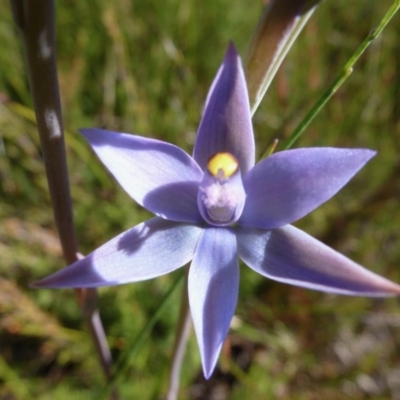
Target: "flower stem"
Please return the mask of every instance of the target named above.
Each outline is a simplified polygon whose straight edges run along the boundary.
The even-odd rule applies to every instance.
[[[283,144],[283,149],[287,149],[291,148],[304,132],[307,127],[310,123],[329,100],[350,75],[353,71],[353,67],[359,58],[369,46],[373,40],[377,38],[398,10],[400,7],[400,0],[395,0],[381,21],[378,27],[370,32],[369,34],[357,49],[341,70],[333,82],[323,94],[288,138]]]
[[[19,31],[24,49],[26,65],[40,139],[46,174],[53,207],[54,217],[56,223],[65,261],[69,264],[75,262],[79,258],[72,210],[63,129],[63,125],[56,62],[55,31],[55,8],[53,0],[11,0],[10,4],[14,19]],[[95,289],[78,290],[76,294],[101,362],[105,376],[110,380],[111,374],[111,355],[97,309],[97,297]]]
[[[143,343],[150,334],[154,326],[164,311],[171,297],[179,285],[183,277],[183,273],[180,273],[160,302],[156,310],[143,328],[133,341],[132,343],[126,346],[129,350],[122,355],[114,365],[114,371],[112,380],[109,384],[107,392],[111,391],[113,387],[117,385],[122,379],[124,375],[130,367],[130,361],[134,359],[139,351],[142,347]]]
[[[185,282],[182,294],[182,298],[179,317],[176,334],[171,365],[169,384],[169,388],[166,400],[174,400],[178,399],[180,378],[180,373],[185,352],[191,328],[191,316],[189,307],[188,292],[188,268],[186,268]]]

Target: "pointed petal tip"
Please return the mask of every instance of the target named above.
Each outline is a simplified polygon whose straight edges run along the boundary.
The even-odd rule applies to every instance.
[[[123,136],[123,132],[107,130],[107,129],[98,128],[94,127],[89,127],[91,128],[79,128],[78,130],[92,146],[95,145],[104,144],[103,141],[106,140],[115,140],[119,135]]]
[[[106,134],[110,133],[111,134],[116,132],[108,131],[103,129],[97,128],[79,128],[78,130],[85,138],[90,144],[93,144],[94,140],[100,136],[102,134]]]
[[[90,275],[89,280],[84,275],[80,276],[79,271],[71,265],[37,281],[30,283],[29,286],[34,289],[66,289],[89,288],[96,288],[104,286],[112,286],[124,283],[111,279],[105,280],[91,271],[82,271],[83,274]]]
[[[367,269],[356,263],[302,231],[290,225],[270,231],[251,228],[241,228],[237,230],[240,258],[251,268],[265,277],[284,283],[328,293],[345,295],[369,297],[391,297],[400,295],[400,285],[385,278]]]
[[[210,379],[211,376],[215,368],[215,366],[214,366],[211,368],[207,368],[207,367],[203,365],[203,371],[204,377],[206,380]]]
[[[238,52],[234,43],[232,40],[230,40],[228,46],[227,53],[226,51],[226,56],[239,56]]]
[[[86,135],[90,135],[92,133],[94,129],[97,129],[95,128],[79,128],[78,131],[79,132],[84,136],[86,137]]]
[[[54,288],[53,276],[54,274],[51,275],[46,277],[30,283],[29,286],[30,288],[37,289],[44,289],[48,288],[49,289]]]
[[[29,287],[33,289],[37,289],[42,288],[42,283],[41,285],[42,280],[38,280],[40,281],[35,281],[30,283],[29,286]]]
[[[66,289],[89,288],[96,288],[104,286],[112,286],[120,284],[125,282],[120,282],[116,279],[104,279],[91,268],[87,267],[92,263],[90,254],[86,258],[76,262],[41,279],[33,282],[29,284],[30,287],[36,289]]]
[[[382,297],[389,297],[400,296],[400,285],[398,284],[397,283],[385,278],[383,278],[385,281],[386,286],[380,295]]]
[[[337,149],[340,150],[345,154],[346,154],[348,158],[353,159],[353,165],[356,170],[355,174],[356,173],[368,162],[377,154],[377,151],[369,149],[357,148],[345,148],[341,149]]]
[[[369,149],[360,149],[359,151],[363,153],[364,155],[365,160],[368,161],[372,158],[377,154],[377,151]]]
[[[46,277],[37,281],[35,281],[29,284],[29,287],[35,289],[58,289],[71,288],[73,287],[62,286],[56,284],[53,278],[53,275],[48,276],[50,277]]]
[[[89,143],[92,147],[93,146],[99,143],[100,135],[101,137],[103,133],[107,133],[109,132],[102,129],[96,128],[81,128],[77,130]]]
[[[222,343],[219,349],[216,353],[211,355],[205,356],[205,354],[201,354],[203,374],[206,380],[210,379],[216,367],[221,349],[222,347]]]
[[[33,289],[75,289],[79,287],[78,285],[73,285],[75,286],[69,285],[63,285],[62,283],[56,284],[58,283],[52,280],[54,279],[47,279],[52,277],[51,275],[50,277],[35,281],[29,284],[29,287]],[[91,287],[99,287],[99,285],[94,285],[96,286],[90,286]],[[87,286],[83,285],[83,287],[88,288],[89,286]]]
[[[242,69],[242,65],[241,58],[233,41],[229,41],[228,47],[226,52],[225,55],[223,64],[230,64],[236,68]]]

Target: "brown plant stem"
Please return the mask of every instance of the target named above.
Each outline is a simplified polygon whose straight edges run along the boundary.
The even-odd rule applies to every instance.
[[[40,139],[46,174],[53,207],[54,217],[62,247],[64,258],[67,264],[75,262],[79,258],[73,219],[72,207],[70,194],[61,108],[56,62],[55,33],[55,8],[53,0],[10,0],[12,13],[20,34],[24,50],[27,71]],[[95,289],[78,289],[76,293],[78,301],[100,359],[103,371],[108,380],[111,378],[111,355],[97,309],[97,295]]]

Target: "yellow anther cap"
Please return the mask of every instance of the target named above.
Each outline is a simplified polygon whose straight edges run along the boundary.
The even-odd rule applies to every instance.
[[[207,167],[210,173],[215,177],[220,177],[222,171],[223,178],[227,179],[232,176],[238,169],[238,162],[236,158],[232,154],[225,152],[221,153],[218,153],[211,157],[208,162]]]

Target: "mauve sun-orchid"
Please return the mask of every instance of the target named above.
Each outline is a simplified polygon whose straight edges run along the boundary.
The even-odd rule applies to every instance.
[[[375,153],[364,149],[309,148],[284,151],[273,154],[254,166],[255,150],[246,83],[240,59],[233,45],[230,45],[222,65],[211,87],[197,135],[193,157],[174,145],[148,138],[98,129],[85,129],[81,131],[101,160],[133,199],[157,216],[119,235],[83,259],[38,282],[33,286],[58,288],[75,287],[96,287],[150,279],[174,271],[191,261],[188,278],[188,286],[190,309],[200,350],[204,374],[208,379],[214,368],[236,307],[239,283],[239,259],[261,275],[282,282],[327,292],[352,295],[385,296],[400,294],[400,286],[367,270],[298,229],[289,224],[299,219],[332,197],[354,176]]]

